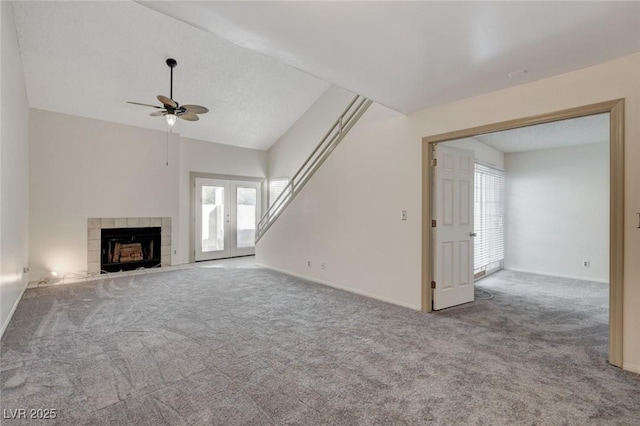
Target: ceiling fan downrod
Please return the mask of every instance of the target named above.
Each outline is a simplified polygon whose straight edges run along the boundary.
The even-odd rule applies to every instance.
[[[174,100],[173,99],[173,68],[177,65],[177,61],[176,60],[172,58],[167,58],[166,63],[170,68],[171,72],[170,81],[170,99]]]

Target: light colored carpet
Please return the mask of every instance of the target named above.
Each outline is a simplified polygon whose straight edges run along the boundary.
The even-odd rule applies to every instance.
[[[435,314],[424,314],[308,282],[268,270],[226,267],[189,269],[27,290],[1,342],[1,408],[56,408],[57,419],[43,424],[228,425],[273,424],[369,424],[598,425],[638,425],[640,414],[640,379],[607,364],[607,285],[563,280],[503,271],[478,283],[493,293],[496,297]],[[29,423],[3,419],[3,425]]]

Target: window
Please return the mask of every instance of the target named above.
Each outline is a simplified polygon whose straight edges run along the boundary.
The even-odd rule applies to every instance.
[[[475,167],[474,221],[474,231],[476,235],[474,242],[474,272],[477,277],[500,269],[504,258],[504,188],[505,182],[504,171],[476,162]]]
[[[269,180],[269,208],[275,202],[282,192],[286,189],[289,182],[289,178],[283,178],[277,179]]]

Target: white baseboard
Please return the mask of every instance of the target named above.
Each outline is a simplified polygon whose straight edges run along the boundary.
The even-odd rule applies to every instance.
[[[367,297],[373,299],[388,303],[415,310],[421,310],[420,306],[403,302],[356,289],[339,285],[331,282],[318,279],[313,277],[307,276],[283,269],[278,268],[263,264],[256,263],[256,265],[281,273],[299,278],[319,284]]]
[[[28,281],[23,283],[23,287],[19,297],[18,297],[11,310],[9,314],[0,331],[0,339],[3,336],[6,329],[12,318],[12,317],[16,310],[18,305],[22,298],[28,286]]]
[[[585,277],[576,276],[550,273],[547,271],[540,271],[524,269],[520,268],[508,267],[504,267],[503,269],[512,271],[517,272],[527,273],[541,275],[568,279],[572,279],[584,281],[595,282],[609,284],[609,280],[603,280]]]
[[[623,361],[623,370],[625,370],[633,373],[640,374],[640,366],[635,365],[628,363],[624,363]]]

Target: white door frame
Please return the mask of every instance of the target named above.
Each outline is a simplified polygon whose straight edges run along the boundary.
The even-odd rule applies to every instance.
[[[432,251],[431,247],[432,231],[431,227],[432,215],[432,178],[430,174],[430,165],[433,158],[431,144],[495,132],[562,120],[604,113],[610,113],[610,202],[609,313],[609,363],[622,368],[623,364],[623,311],[624,259],[624,98],[533,116],[425,137],[423,139],[423,150],[422,198],[423,204],[422,242],[422,312],[432,312],[432,292],[431,288],[432,272]]]
[[[196,211],[195,207],[196,195],[196,178],[202,178],[220,180],[237,181],[241,181],[258,183],[260,186],[260,196],[257,201],[260,207],[259,215],[264,211],[266,203],[265,196],[265,186],[266,178],[232,175],[195,172],[190,172],[190,198],[189,202],[190,208],[189,233],[190,237],[189,250],[189,263],[195,263],[195,254],[196,248],[195,233]],[[260,220],[259,216],[256,220]]]

